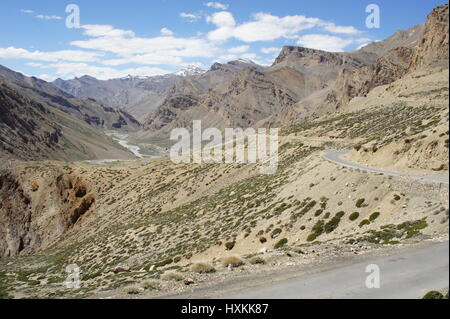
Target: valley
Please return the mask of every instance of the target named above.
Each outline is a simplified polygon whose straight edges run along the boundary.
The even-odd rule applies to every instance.
[[[0,299],[43,298],[67,299],[166,298],[419,298],[428,290],[448,288],[449,193],[449,131],[448,4],[433,9],[425,24],[399,31],[386,40],[375,42],[351,52],[332,52],[285,45],[271,66],[262,66],[245,59],[213,64],[208,71],[193,67],[162,76],[98,80],[89,76],[49,83],[0,66]],[[260,174],[264,163],[176,163],[168,156],[173,143],[168,137],[174,128],[193,129],[193,120],[201,120],[204,128],[279,128],[277,170],[272,174]],[[388,279],[384,290],[368,291],[364,285],[367,264],[380,264]],[[80,287],[67,287],[68,265],[80,267]]]

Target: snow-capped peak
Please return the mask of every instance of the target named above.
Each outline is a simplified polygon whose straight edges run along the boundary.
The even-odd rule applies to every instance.
[[[189,65],[184,69],[174,73],[176,75],[185,77],[186,76],[200,75],[206,72],[206,71],[196,66],[193,65]]]

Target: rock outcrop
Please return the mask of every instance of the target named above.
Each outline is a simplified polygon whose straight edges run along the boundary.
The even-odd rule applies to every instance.
[[[410,69],[413,70],[425,66],[435,64],[440,64],[448,67],[449,51],[449,6],[447,3],[446,5],[440,6],[434,9],[430,15],[429,15],[425,24],[425,30],[422,38],[411,62]]]

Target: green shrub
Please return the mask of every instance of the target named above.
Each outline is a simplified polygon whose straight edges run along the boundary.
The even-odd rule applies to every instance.
[[[360,216],[359,212],[355,212],[353,213],[349,216],[349,220],[352,221],[354,221],[359,218],[359,214]]]
[[[228,250],[232,250],[234,247],[236,243],[234,241],[232,242],[228,242],[225,244],[225,248]]]
[[[424,295],[422,299],[445,299],[443,294],[441,292],[435,291],[430,291]]]
[[[361,208],[364,207],[365,199],[358,199],[356,202],[356,206],[357,208]]]
[[[280,240],[274,245],[274,249],[278,249],[283,247],[284,246],[288,243],[288,239],[284,238]]]
[[[366,219],[362,221],[361,221],[359,225],[360,228],[364,227],[365,225],[369,225],[370,223],[371,222],[367,219]]]
[[[318,236],[316,235],[318,234],[312,233],[307,237],[307,241],[310,242],[315,241]]]
[[[314,215],[316,216],[314,217],[316,217],[320,216],[323,212],[323,209],[320,209],[316,211]]]
[[[400,196],[396,194],[395,196],[394,194],[394,200],[397,201],[398,201],[402,198]]]
[[[277,228],[276,229],[272,231],[271,236],[273,239],[277,237],[281,234],[282,230],[283,229]]]
[[[334,231],[339,225],[340,222],[342,218],[345,214],[345,212],[341,211],[342,212],[338,212],[329,222],[325,224],[324,229],[326,233],[330,233]]]
[[[372,214],[371,214],[369,218],[369,221],[372,222],[376,220],[380,215],[380,212],[376,212]]]

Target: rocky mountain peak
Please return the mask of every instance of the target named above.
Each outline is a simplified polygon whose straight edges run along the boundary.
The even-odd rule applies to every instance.
[[[429,15],[425,24],[425,30],[422,38],[419,44],[419,46],[413,58],[410,68],[413,69],[432,64],[440,63],[448,66],[449,52],[449,5],[445,4],[434,9]]]

